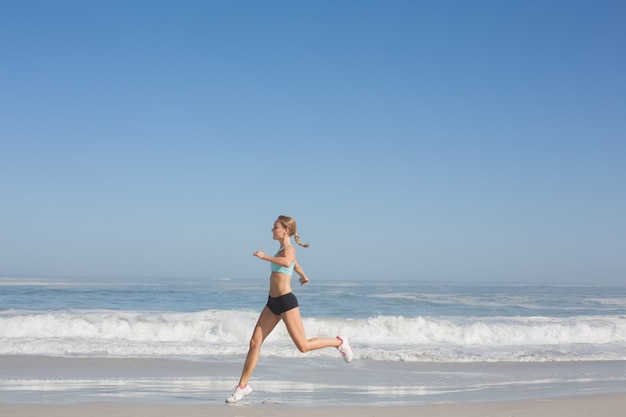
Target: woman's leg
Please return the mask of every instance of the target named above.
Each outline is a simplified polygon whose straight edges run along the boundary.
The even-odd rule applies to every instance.
[[[272,313],[270,309],[266,306],[261,313],[255,327],[250,341],[250,345],[239,382],[239,387],[244,387],[248,382],[257,364],[262,343],[271,332],[281,319],[281,316],[278,316]]]
[[[306,339],[305,333],[302,321],[299,307],[296,307],[282,314],[281,316],[285,324],[289,334],[297,347],[301,352],[305,352],[328,347],[339,347],[342,342],[337,338],[318,338]]]

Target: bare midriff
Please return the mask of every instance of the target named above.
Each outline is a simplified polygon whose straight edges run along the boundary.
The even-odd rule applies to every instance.
[[[269,295],[272,297],[278,297],[292,292],[291,283],[291,275],[286,274],[278,272],[272,272],[270,276],[270,288]]]

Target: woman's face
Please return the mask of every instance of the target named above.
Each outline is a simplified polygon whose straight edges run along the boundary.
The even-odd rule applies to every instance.
[[[274,223],[274,227],[272,229],[273,235],[273,239],[276,240],[280,240],[284,238],[286,236],[288,236],[288,229],[278,220]]]

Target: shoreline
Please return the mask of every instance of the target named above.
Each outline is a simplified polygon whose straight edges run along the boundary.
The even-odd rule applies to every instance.
[[[257,408],[362,407],[390,408],[419,407],[440,404],[471,404],[496,402],[535,402],[589,395],[604,396],[626,396],[626,361],[595,362],[503,363],[402,363],[361,360],[348,365],[342,361],[320,358],[296,359],[260,358],[256,376],[251,382],[255,392],[239,403],[237,409]],[[132,404],[159,407],[190,406],[204,408],[222,407],[226,397],[236,382],[241,366],[239,358],[228,361],[194,361],[170,358],[61,358],[34,356],[0,356],[0,404],[51,407],[87,404]]]
[[[573,392],[571,397],[549,398],[540,400],[494,401],[437,404],[439,403],[408,406],[352,406],[326,405],[314,407],[291,406],[283,404],[261,403],[250,405],[203,405],[195,404],[167,405],[139,403],[107,402],[92,402],[55,405],[43,404],[8,404],[0,403],[0,415],[10,415],[14,417],[82,417],[86,415],[93,417],[134,417],[138,416],[171,417],[182,416],[191,417],[207,415],[229,417],[261,417],[270,414],[276,417],[309,417],[332,414],[348,417],[413,417],[417,414],[421,417],[463,416],[468,417],[559,417],[614,417],[621,414],[626,406],[626,394],[576,396]]]

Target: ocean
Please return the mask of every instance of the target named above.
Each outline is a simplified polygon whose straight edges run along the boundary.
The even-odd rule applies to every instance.
[[[471,283],[434,283],[407,281],[316,283],[293,289],[299,301],[307,337],[348,335],[356,355],[352,364],[344,364],[335,348],[302,353],[296,349],[281,323],[267,339],[251,383],[258,392],[255,401],[286,402],[301,404],[400,404],[529,398],[560,395],[626,392],[626,286]],[[247,280],[231,279],[46,279],[0,278],[0,402],[48,402],[101,400],[222,401],[238,380],[252,329],[267,299],[268,279]]]

